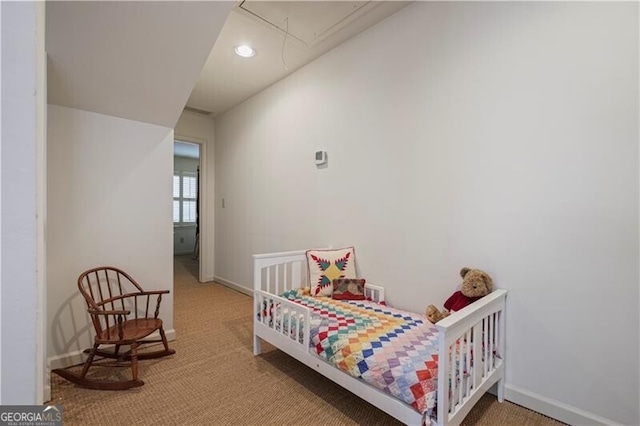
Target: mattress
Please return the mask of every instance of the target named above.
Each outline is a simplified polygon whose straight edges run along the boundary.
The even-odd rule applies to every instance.
[[[354,301],[336,300],[326,297],[313,297],[300,295],[296,290],[284,293],[283,297],[311,309],[310,340],[311,350],[327,362],[408,404],[428,418],[435,418],[438,358],[438,331],[430,322],[418,314],[407,312],[369,301],[360,300]],[[281,318],[285,318],[285,324],[290,322],[285,311]]]

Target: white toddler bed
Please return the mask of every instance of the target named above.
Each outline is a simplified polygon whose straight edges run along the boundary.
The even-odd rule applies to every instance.
[[[254,255],[254,355],[261,354],[261,338],[368,402],[408,425],[421,425],[435,422],[439,425],[459,425],[480,397],[493,385],[497,383],[497,398],[502,403],[504,394],[505,350],[505,313],[506,291],[499,289],[437,323],[437,417],[430,418],[405,402],[337,368],[317,355],[311,339],[312,309],[282,297],[283,293],[308,286],[305,251]],[[366,297],[375,302],[384,302],[384,288],[367,283],[365,287]]]

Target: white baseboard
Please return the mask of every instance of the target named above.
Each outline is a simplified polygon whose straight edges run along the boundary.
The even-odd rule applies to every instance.
[[[79,350],[80,351],[74,351],[48,358],[48,362],[50,370],[54,370],[60,368],[66,368],[71,366],[80,364],[84,362],[86,358],[83,351]]]
[[[176,340],[176,333],[175,329],[171,328],[173,329],[165,330],[165,335],[168,341],[172,341]]]
[[[550,398],[529,391],[510,384],[506,382],[505,389],[505,398],[511,402],[571,425],[618,425],[620,424],[610,420]]]
[[[83,350],[77,350],[79,351],[74,351],[48,358],[49,371],[60,368],[65,368],[83,363],[86,359],[86,355],[85,355]],[[172,341],[176,339],[176,332],[174,328],[169,330],[165,330],[165,334],[168,341]],[[149,336],[151,338],[155,338],[160,336],[156,333]]]
[[[51,401],[51,386],[48,379],[48,384],[47,382],[44,386],[43,398],[44,400],[40,403],[42,404],[47,403],[45,402]]]
[[[220,277],[216,276],[214,276],[214,281],[221,284],[240,292],[249,296],[253,297],[253,290],[247,288],[238,284]]]

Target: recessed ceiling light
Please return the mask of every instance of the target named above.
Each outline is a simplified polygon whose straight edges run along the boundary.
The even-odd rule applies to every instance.
[[[256,53],[255,49],[247,45],[241,45],[234,48],[237,55],[241,56],[246,58],[253,57]]]

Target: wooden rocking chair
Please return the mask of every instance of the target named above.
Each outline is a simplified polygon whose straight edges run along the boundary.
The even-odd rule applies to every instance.
[[[157,358],[173,354],[175,350],[169,349],[162,322],[158,317],[162,296],[170,290],[146,291],[129,275],[118,268],[105,266],[91,269],[84,272],[78,277],[78,287],[86,302],[95,332],[93,348],[83,351],[89,355],[79,376],[66,369],[57,369],[52,372],[82,387],[103,390],[122,390],[144,385],[143,381],[138,379],[138,360]],[[132,380],[103,380],[87,377],[87,373],[96,356],[116,359],[120,361],[130,361],[132,373]],[[164,345],[163,349],[151,352],[138,353],[139,345],[160,342]],[[160,339],[143,340],[156,331],[159,332]],[[98,348],[102,345],[112,345],[114,350],[105,350]],[[129,346],[130,350],[124,353],[119,353],[121,346]],[[155,302],[155,310],[151,312],[149,304]]]

